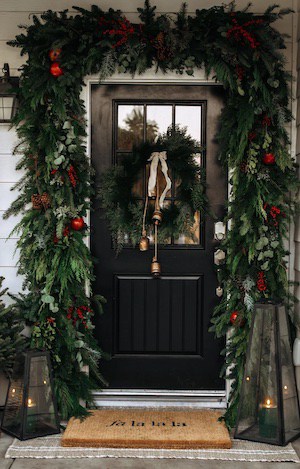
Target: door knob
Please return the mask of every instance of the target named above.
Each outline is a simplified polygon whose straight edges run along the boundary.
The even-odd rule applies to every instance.
[[[224,240],[226,232],[226,225],[221,221],[217,221],[219,222],[215,222],[214,227],[214,237],[217,241],[221,241]]]

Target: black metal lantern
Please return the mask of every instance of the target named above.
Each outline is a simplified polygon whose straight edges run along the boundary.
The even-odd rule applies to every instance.
[[[53,434],[56,434],[60,432],[56,402],[53,390],[53,386],[49,353],[41,351],[28,351],[17,356],[14,366],[12,377],[8,391],[1,426],[2,430],[22,440]]]
[[[235,438],[262,442],[279,445],[285,445],[300,435],[300,425],[299,404],[290,342],[288,318],[284,305],[268,301],[255,304],[249,341],[245,370],[241,390],[237,423],[235,434]]]
[[[9,65],[5,62],[3,69],[2,68],[3,75],[0,79],[0,123],[10,123],[15,115],[17,108],[17,100],[16,93],[14,90],[18,85],[19,79],[15,77],[10,77]]]

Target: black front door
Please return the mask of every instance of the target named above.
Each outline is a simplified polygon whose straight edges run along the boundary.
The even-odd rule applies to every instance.
[[[153,250],[142,252],[127,244],[116,258],[108,228],[98,203],[95,202],[91,218],[91,252],[98,260],[95,270],[96,279],[93,291],[102,293],[107,299],[106,313],[96,321],[96,335],[102,348],[111,354],[111,360],[101,363],[101,370],[112,388],[137,389],[218,390],[224,388],[224,381],[219,378],[222,361],[220,354],[221,344],[208,330],[212,313],[217,302],[216,289],[217,285],[214,262],[214,220],[199,212],[195,217],[195,240],[189,239],[184,236],[170,239],[166,246],[161,246],[159,256],[163,271],[160,279],[153,279],[149,271]],[[164,131],[171,125],[185,126],[192,137],[200,141],[206,150],[198,159],[200,164],[206,167],[209,201],[213,211],[219,219],[222,215],[227,192],[226,178],[222,173],[217,157],[218,147],[215,140],[223,98],[223,92],[220,86],[170,85],[92,85],[92,163],[98,176],[113,164],[122,164],[122,158],[130,153],[133,142],[142,141]],[[143,201],[145,194],[145,175],[141,175],[140,181],[135,190]],[[177,203],[175,187],[167,198],[169,204]]]

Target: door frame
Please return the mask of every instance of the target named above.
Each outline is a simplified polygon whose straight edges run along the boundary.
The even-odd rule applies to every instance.
[[[115,389],[94,391],[93,395],[96,406],[131,407],[177,407],[210,408],[226,408],[231,386],[231,381],[225,379],[225,389],[220,391],[212,390],[199,391],[195,390],[179,391],[169,390],[135,390]],[[169,72],[165,75],[161,72],[156,72],[154,68],[144,73],[143,75],[132,77],[127,74],[116,74],[108,79],[103,80],[103,84],[124,84],[129,85],[142,84],[146,85],[157,84],[165,84],[210,86],[214,85],[219,86],[223,84],[216,82],[212,75],[206,77],[205,72],[201,69],[195,71],[193,76],[183,75],[179,75],[174,72]],[[91,126],[92,122],[91,115],[91,88],[93,84],[99,84],[99,77],[96,75],[90,75],[85,77],[84,84],[81,94],[81,98],[84,103],[86,112],[86,154],[91,163]],[[90,250],[90,234],[85,239],[85,243]],[[89,226],[90,224],[90,210],[87,215],[87,220]],[[230,198],[230,185],[228,180],[228,195]],[[87,293],[89,293],[89,286],[87,286]]]

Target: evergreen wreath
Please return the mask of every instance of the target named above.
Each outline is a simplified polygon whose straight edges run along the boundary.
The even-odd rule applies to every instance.
[[[205,192],[205,175],[204,168],[200,168],[195,159],[195,155],[201,151],[200,145],[188,135],[185,129],[175,128],[170,127],[165,134],[160,137],[156,143],[146,142],[134,147],[132,153],[126,158],[122,158],[122,166],[115,166],[104,173],[101,178],[99,191],[105,216],[107,218],[117,253],[121,250],[126,234],[134,246],[140,241],[144,207],[137,198],[134,198],[133,189],[141,173],[145,168],[152,153],[167,150],[167,162],[174,185],[176,178],[177,185],[176,189],[178,200],[177,204],[165,205],[163,209],[163,221],[159,231],[159,241],[165,244],[170,236],[177,238],[182,234],[193,237],[194,216],[196,211],[208,211],[208,202]],[[152,219],[154,206],[147,211],[146,225],[148,233],[153,224]]]
[[[85,149],[86,126],[84,105],[80,97],[84,75],[99,73],[102,80],[115,72],[142,73],[153,66],[165,73],[171,71],[192,75],[195,69],[203,67],[208,75],[213,71],[216,80],[223,85],[227,95],[219,136],[221,162],[231,175],[231,190],[227,219],[231,221],[231,228],[222,247],[226,252],[226,259],[218,278],[225,293],[214,314],[212,328],[217,336],[229,337],[224,353],[225,359],[223,375],[234,381],[225,418],[228,427],[234,425],[253,305],[259,297],[278,297],[290,306],[291,300],[286,271],[286,252],[284,241],[293,207],[289,194],[297,185],[294,163],[288,149],[289,141],[285,126],[291,119],[289,108],[289,76],[284,69],[284,58],[279,49],[285,49],[284,38],[271,25],[291,10],[278,10],[272,5],[259,18],[248,10],[235,11],[234,3],[195,11],[194,16],[187,16],[185,4],[173,20],[165,14],[157,15],[147,0],[144,7],[138,9],[141,24],[131,24],[121,11],[110,9],[106,12],[93,5],[89,11],[78,7],[74,17],[66,11],[59,13],[47,11],[39,18],[33,15],[33,24],[9,44],[21,48],[21,54],[29,56],[22,69],[19,93],[20,105],[15,121],[23,155],[17,167],[26,173],[17,185],[20,195],[5,215],[22,213],[23,217],[15,231],[21,235],[17,245],[20,251],[19,273],[24,275],[28,292],[18,299],[23,319],[34,327],[30,346],[43,346],[50,350],[54,369],[55,387],[61,414],[66,417],[87,412],[79,405],[79,399],[91,400],[91,389],[99,385],[98,360],[102,355],[93,337],[93,308],[85,285],[93,280],[91,254],[84,241],[87,231],[84,220],[92,193],[90,168]],[[83,365],[90,365],[90,375],[83,373]]]

